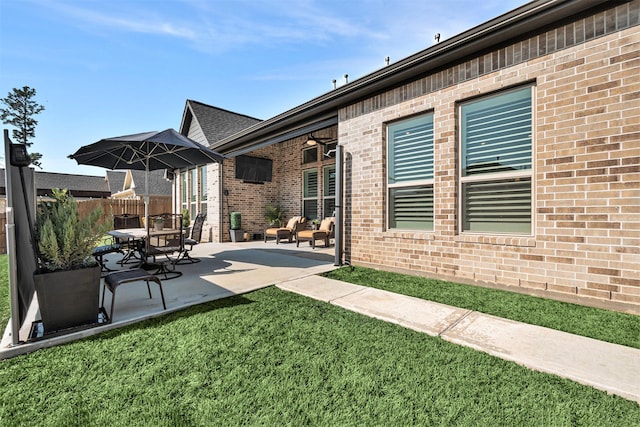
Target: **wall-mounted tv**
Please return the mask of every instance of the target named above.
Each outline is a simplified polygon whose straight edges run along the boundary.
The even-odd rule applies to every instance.
[[[272,181],[272,159],[247,156],[240,155],[235,158],[235,178],[248,182],[260,183]]]

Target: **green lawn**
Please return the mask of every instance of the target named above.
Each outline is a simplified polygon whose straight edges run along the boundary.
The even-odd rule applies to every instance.
[[[572,304],[510,292],[425,278],[358,267],[353,268],[345,267],[325,274],[327,277],[433,301],[457,307],[464,308],[526,323],[537,325],[640,349],[640,316]]]
[[[450,425],[487,426],[565,425],[620,426],[640,425],[640,411],[637,404],[552,375],[534,372],[509,362],[435,338],[272,287],[241,296],[209,303],[78,342],[0,362],[0,424],[4,426],[46,425],[112,426],[201,425],[342,425],[365,426]]]
[[[636,403],[552,375],[532,371],[518,365],[417,332],[272,287],[255,292],[200,305],[83,340],[0,362],[0,426],[54,425],[101,426],[245,425],[396,426],[420,425],[505,426],[640,426],[640,408]]]

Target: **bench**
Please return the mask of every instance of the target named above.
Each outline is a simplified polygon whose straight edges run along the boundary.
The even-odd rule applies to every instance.
[[[146,282],[149,295],[149,298],[152,298],[149,283],[149,281],[155,281],[159,286],[163,307],[166,311],[166,305],[161,280],[156,276],[141,268],[137,268],[110,273],[105,276],[102,297],[102,308],[104,308],[105,290],[109,289],[112,294],[112,298],[109,318],[109,322],[112,322],[116,289],[123,284],[144,280]]]

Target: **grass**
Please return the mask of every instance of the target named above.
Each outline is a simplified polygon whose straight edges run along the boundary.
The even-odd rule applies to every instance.
[[[211,302],[62,346],[55,347],[0,362],[0,426],[40,425],[116,426],[231,425],[340,425],[392,426],[421,425],[500,426],[615,426],[640,425],[639,404],[553,375],[536,372],[504,360],[391,324],[370,318],[272,287],[245,295]],[[342,270],[335,272],[370,281],[379,276],[382,283],[404,285],[405,290],[425,285],[405,286],[409,279],[357,268],[353,273]],[[9,316],[6,256],[0,256],[0,318],[4,323]],[[530,311],[524,301],[511,310]],[[491,305],[478,295],[480,306]]]
[[[636,403],[551,375],[532,371],[515,364],[394,325],[272,287],[248,294],[208,303],[77,342],[0,362],[0,426],[56,425],[163,426],[184,425],[340,425],[393,426],[424,425],[501,426],[569,426],[582,425],[605,426],[640,425],[640,411]]]
[[[546,327],[609,342],[636,348],[640,348],[640,317],[635,315],[588,307],[510,292],[419,277],[359,267],[352,268],[346,267],[324,274],[328,277],[348,282],[367,286],[493,315],[522,322]]]

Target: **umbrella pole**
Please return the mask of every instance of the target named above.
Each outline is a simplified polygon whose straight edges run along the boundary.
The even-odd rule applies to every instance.
[[[144,203],[144,207],[145,223],[147,231],[147,235],[145,241],[145,254],[143,264],[146,264],[147,260],[147,255],[149,252],[149,242],[150,238],[149,233],[150,225],[149,221],[150,221],[148,209],[149,201],[149,154],[146,158],[145,171],[145,186]]]
[[[145,193],[144,197],[145,211],[144,216],[145,214],[145,222],[149,220],[148,215],[149,193],[149,158],[148,155],[146,159],[145,182]]]

